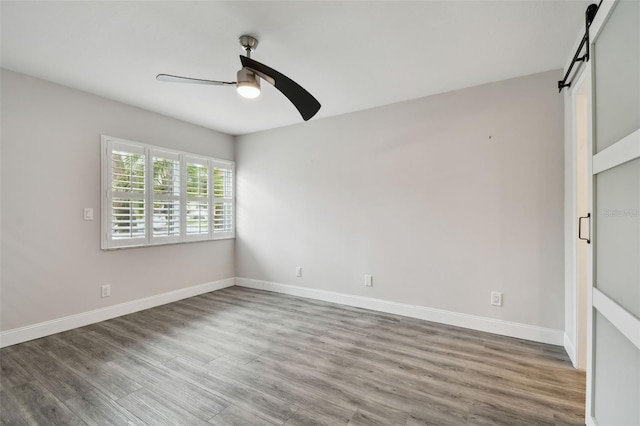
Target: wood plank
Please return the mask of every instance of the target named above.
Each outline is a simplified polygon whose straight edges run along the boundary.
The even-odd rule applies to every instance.
[[[315,408],[300,409],[289,418],[285,424],[285,426],[328,426],[347,425],[353,415],[341,416],[333,416],[321,407],[320,409]]]
[[[94,359],[65,342],[61,337],[55,335],[36,341],[46,351],[58,362],[63,364],[96,388],[108,395],[114,400],[141,388],[139,384],[134,381],[127,375],[111,367],[109,363],[99,359]]]
[[[210,392],[185,380],[179,378],[175,378],[170,381],[160,383],[154,386],[148,388],[166,400],[176,404],[184,408],[191,413],[204,420],[208,420],[216,415],[230,405],[230,400],[216,393]]]
[[[232,405],[210,420],[209,423],[218,426],[237,426],[254,425],[258,426],[262,425],[266,426],[275,425],[279,425],[282,423],[270,421],[268,418],[263,417],[259,412],[241,407]]]
[[[152,364],[160,364],[176,356],[175,355],[157,348],[142,341],[130,337],[121,333],[115,333],[113,328],[108,327],[109,321],[90,325],[90,330],[88,334],[95,339],[100,339],[118,348],[129,355],[133,355],[146,361]]]
[[[12,400],[13,404],[9,405],[6,409],[11,409],[10,417],[16,417],[16,409],[21,413],[17,416],[27,418],[29,424],[34,424],[43,425],[50,424],[76,426],[84,425],[84,422],[45,388],[36,382],[32,382],[16,386],[6,390],[2,391],[6,398]],[[6,415],[5,411],[3,406],[2,418]]]
[[[182,407],[147,389],[142,389],[117,400],[118,405],[122,406],[145,423],[151,425],[187,425],[196,426],[209,425],[206,421],[194,415]]]
[[[8,390],[0,391],[0,425],[20,426],[33,424],[32,417],[28,410],[24,410],[21,406],[10,393]]]
[[[273,371],[255,368],[256,364],[239,365],[230,363],[223,359],[217,359],[205,367],[237,382],[300,407],[306,407],[309,412],[305,415],[299,414],[301,410],[296,411],[295,417],[299,423],[305,418],[322,419],[330,424],[336,424],[347,423],[357,408],[340,398],[322,392],[305,382],[289,380],[289,378],[278,374]],[[323,401],[319,412],[318,401]]]
[[[19,350],[5,356],[15,358],[16,363],[20,364],[34,379],[45,387],[61,401],[65,401],[74,397],[80,396],[94,389],[92,385],[65,365],[44,351],[40,350],[32,341],[18,346]]]
[[[298,407],[293,404],[287,402],[266,393],[253,389],[225,376],[209,372],[203,368],[180,359],[174,359],[165,365],[195,385],[221,396],[230,401],[235,405],[249,409],[254,409],[260,412],[262,416],[278,424],[283,424]]]
[[[109,398],[97,391],[90,391],[81,396],[66,401],[65,405],[69,407],[73,412],[87,424],[96,426],[111,425],[115,426],[126,425],[144,425],[144,423],[138,418]]]
[[[0,390],[10,389],[11,387],[27,383],[33,380],[32,375],[11,356],[11,352],[7,351],[7,354],[0,357]]]

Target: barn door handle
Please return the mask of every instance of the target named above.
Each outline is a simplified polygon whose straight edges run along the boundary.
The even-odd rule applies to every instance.
[[[579,217],[578,224],[579,224],[578,235],[578,239],[583,240],[584,240],[588,243],[586,244],[590,244],[590,234],[589,232],[589,237],[585,238],[582,238],[582,234],[581,230],[582,220],[584,219],[588,219],[589,221],[589,226],[590,224],[590,213],[588,213],[587,216]]]

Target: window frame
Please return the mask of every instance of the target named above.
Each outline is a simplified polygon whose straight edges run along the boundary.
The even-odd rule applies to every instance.
[[[105,135],[101,135],[101,249],[108,250],[185,243],[197,241],[209,241],[235,238],[235,162],[128,140]],[[112,187],[113,167],[112,151],[121,151],[144,155],[144,191],[142,195],[134,194],[131,198],[144,200],[144,233],[142,237],[114,239],[111,229],[113,215],[112,202],[115,194]],[[187,216],[186,211],[188,198],[187,193],[187,162],[207,165],[207,233],[186,235]],[[154,201],[163,198],[171,198],[179,201],[180,209],[180,236],[154,236],[153,228],[154,216]],[[179,165],[179,196],[161,196],[154,193],[154,157],[177,161]],[[230,204],[232,209],[231,232],[215,232],[213,211],[216,201]],[[231,171],[231,197],[223,198],[214,198],[214,168],[222,168]]]

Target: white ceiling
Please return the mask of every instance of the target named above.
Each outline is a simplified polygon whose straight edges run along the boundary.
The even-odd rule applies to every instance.
[[[208,79],[233,80],[240,66],[238,37],[244,33],[256,36],[261,43],[252,57],[284,73],[310,91],[323,105],[314,119],[360,110],[512,77],[561,68],[569,55],[582,23],[586,1],[382,1],[210,2],[70,2],[1,2],[2,67],[35,76],[231,134],[242,134],[302,122],[298,112],[276,89],[263,82],[263,94],[256,100],[241,99],[231,87],[159,83],[154,78],[158,72]]]

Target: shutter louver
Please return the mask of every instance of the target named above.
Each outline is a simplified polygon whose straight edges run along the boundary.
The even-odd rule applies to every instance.
[[[119,244],[133,240],[130,244],[140,244],[146,238],[145,209],[145,181],[146,161],[144,153],[135,153],[125,148],[111,151],[111,167],[110,238],[114,240],[119,240]]]
[[[233,237],[234,233],[234,172],[232,164],[226,164],[218,162],[214,162],[213,173],[214,206],[213,207],[213,230],[214,238],[224,238]]]
[[[152,225],[153,231],[152,238],[155,243],[163,243],[180,240],[181,230],[180,217],[181,219],[180,196],[180,163],[178,155],[159,151],[152,151],[153,155],[153,204]]]
[[[214,234],[223,233],[227,233],[232,232],[233,224],[233,208],[231,203],[214,203]]]
[[[124,198],[112,198],[112,239],[133,238],[145,238],[145,204],[144,200],[135,200]]]
[[[186,222],[185,235],[191,240],[209,239],[209,209],[210,205],[209,200],[209,168],[207,160],[203,160],[193,157],[189,157],[185,160],[186,170]]]

